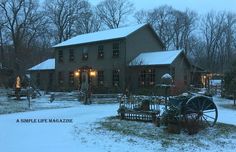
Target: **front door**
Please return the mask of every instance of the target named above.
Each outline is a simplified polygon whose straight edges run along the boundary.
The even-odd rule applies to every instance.
[[[81,72],[81,90],[84,91],[88,91],[89,85],[89,81],[88,72],[89,71],[85,70]]]

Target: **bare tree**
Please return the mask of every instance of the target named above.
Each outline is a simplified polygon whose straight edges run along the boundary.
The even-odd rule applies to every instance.
[[[27,45],[26,39],[31,40],[29,39],[34,39],[34,35],[32,32],[28,32],[30,31],[34,25],[42,22],[42,13],[41,15],[38,9],[39,7],[37,0],[1,0],[0,3],[0,8],[3,13],[3,15],[6,20],[6,27],[11,37],[11,39],[13,43],[15,55],[15,60],[16,66],[15,68],[19,70],[21,62],[20,55],[25,53],[25,49],[26,43]],[[34,29],[37,31],[38,27]]]
[[[0,44],[1,56],[2,57],[0,58],[2,63],[4,60],[4,46],[3,37],[4,29],[6,21],[4,20],[2,16],[0,16]]]
[[[112,29],[120,27],[122,23],[124,23],[125,20],[127,16],[131,14],[133,10],[133,4],[131,3],[127,0],[105,0],[101,2],[97,5],[97,13],[98,15],[102,21],[108,28]]]
[[[235,43],[236,37],[235,33],[236,31],[236,15],[232,13],[226,12],[210,12],[202,18],[201,27],[200,29],[202,34],[200,38],[203,39],[205,44],[203,58],[205,59],[204,63],[206,68],[209,70],[216,72],[226,72],[229,67],[231,61],[232,61],[233,57],[233,53],[236,49]]]
[[[143,10],[136,12],[135,17],[138,23],[149,23],[151,24],[166,47],[166,49],[184,49],[186,54],[187,54],[191,47],[189,42],[188,42],[190,37],[192,36],[192,32],[194,31],[195,27],[195,23],[197,14],[193,11],[187,10],[183,12],[178,10],[176,10],[169,6],[165,5],[164,5],[149,11],[143,11]]]
[[[99,31],[101,27],[101,21],[99,17],[97,15],[94,8],[93,8],[89,2],[84,2],[84,7],[78,14],[77,18],[75,22],[76,29],[76,33],[79,34],[89,33]]]
[[[174,33],[173,38],[173,42],[176,49],[184,49],[186,56],[192,50],[191,47],[190,40],[191,36],[192,38],[193,32],[196,28],[195,24],[197,17],[196,13],[192,11],[188,10],[187,10],[184,12],[179,11],[175,10],[174,12],[173,10],[173,20],[174,18],[173,25],[173,31]]]
[[[153,10],[154,11],[149,13],[149,18],[150,22],[153,26],[155,30],[160,37],[164,44],[165,44],[166,48],[167,49],[172,47],[173,31],[173,20],[174,20],[172,15],[173,9],[172,7],[168,6],[165,5]]]
[[[144,23],[148,23],[148,11],[142,10],[137,11],[134,15],[134,19],[135,18],[138,24]]]
[[[45,11],[51,22],[52,26],[51,28],[54,29],[54,33],[56,36],[56,42],[61,42],[70,38],[75,34],[74,27],[75,20],[78,18],[79,11],[83,8],[84,8],[84,5],[85,1],[81,0],[69,0],[71,1],[63,0],[46,0],[45,3]]]
[[[204,41],[205,39],[206,45],[206,49],[205,47],[206,52],[206,56],[207,66],[209,70],[213,70],[214,66],[215,68],[217,64],[217,60],[216,55],[219,49],[219,43],[223,35],[224,31],[224,25],[225,15],[224,13],[220,14],[217,14],[213,12],[209,12],[202,20],[202,24],[201,28],[203,36]]]

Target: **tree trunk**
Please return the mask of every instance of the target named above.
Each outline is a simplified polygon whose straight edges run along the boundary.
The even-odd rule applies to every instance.
[[[1,62],[4,62],[4,52],[3,43],[2,32],[0,28],[0,42],[1,56]]]

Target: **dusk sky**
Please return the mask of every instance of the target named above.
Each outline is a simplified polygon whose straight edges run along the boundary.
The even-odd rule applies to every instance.
[[[145,10],[150,9],[157,7],[161,5],[170,5],[175,8],[180,10],[184,10],[187,8],[194,10],[200,14],[204,14],[212,10],[217,11],[231,11],[236,13],[236,0],[130,0],[134,5],[136,9],[136,10],[145,9]],[[102,0],[89,0],[91,3],[95,5],[101,1]]]

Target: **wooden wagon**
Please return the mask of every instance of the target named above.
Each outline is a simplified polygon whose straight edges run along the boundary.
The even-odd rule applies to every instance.
[[[202,96],[190,94],[187,96],[180,96],[170,97],[167,103],[166,110],[164,111],[168,111],[169,110],[171,106],[176,108],[179,112],[172,117],[178,117],[178,121],[181,121],[180,120],[186,124],[204,124],[204,126],[209,126],[211,127],[215,125],[218,117],[218,111],[216,106],[214,103],[212,98],[206,96]],[[160,99],[151,98],[147,99],[142,98],[133,96],[128,98],[125,96],[119,98],[120,104],[118,111],[118,115],[119,115],[121,119],[125,119],[139,121],[154,122],[158,127],[160,124],[160,118],[165,116],[161,115],[160,114]],[[195,127],[197,126],[192,126]]]
[[[185,121],[194,121],[199,123],[204,124],[207,126],[213,127],[216,124],[218,116],[218,111],[216,106],[211,97],[199,95],[190,95],[186,96],[179,96],[170,98],[168,103],[169,107],[171,105],[176,107],[180,111],[180,115],[184,120]]]

